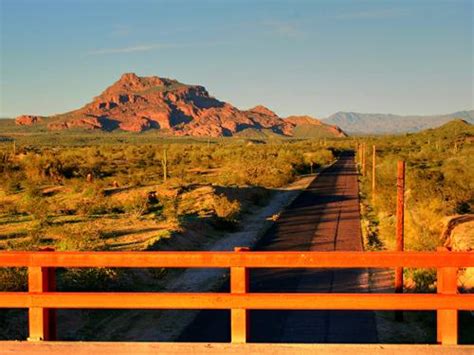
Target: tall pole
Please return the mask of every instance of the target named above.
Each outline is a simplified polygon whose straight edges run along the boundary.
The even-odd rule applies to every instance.
[[[360,169],[361,166],[361,145],[358,141],[357,146],[357,162]]]
[[[365,178],[366,174],[366,143],[363,143],[362,148],[362,174]]]
[[[397,218],[396,223],[396,245],[397,251],[404,251],[404,202],[405,180],[405,161],[398,161],[397,178],[397,207],[396,214]],[[395,271],[395,293],[403,293],[403,267],[397,267]],[[396,320],[401,321],[403,320],[403,315],[402,311],[398,311],[400,312],[396,312]]]
[[[376,180],[376,147],[374,144],[372,147],[372,200],[376,199],[375,198]]]

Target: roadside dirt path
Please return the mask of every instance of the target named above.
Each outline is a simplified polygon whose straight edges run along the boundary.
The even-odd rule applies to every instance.
[[[255,249],[267,251],[285,250],[289,251],[308,250],[323,251],[364,250],[361,234],[357,175],[353,155],[345,154],[335,164],[321,173],[297,199],[288,207],[260,241]],[[250,341],[255,342],[341,343],[373,343],[378,342],[374,312],[350,311],[250,311],[251,322]],[[251,270],[251,292],[368,292],[368,274],[366,269],[303,269]],[[180,341],[230,342],[230,311],[201,311],[196,319],[180,337]]]

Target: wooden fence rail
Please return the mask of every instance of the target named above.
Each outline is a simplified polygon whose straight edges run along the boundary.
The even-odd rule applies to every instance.
[[[435,252],[254,252],[241,247],[232,252],[0,252],[0,267],[28,267],[28,292],[0,292],[0,308],[29,308],[29,340],[54,340],[55,328],[54,309],[231,309],[231,334],[233,343],[244,343],[248,341],[249,327],[248,311],[257,309],[306,310],[436,310],[438,314],[438,342],[442,344],[457,344],[457,310],[474,310],[474,295],[457,293],[457,272],[459,268],[474,267],[474,253],[441,251]],[[438,273],[438,290],[437,294],[315,293],[249,293],[249,268],[381,268],[405,267],[426,268],[436,268]],[[175,268],[229,268],[231,277],[231,293],[197,293],[101,292],[55,292],[55,267],[113,267],[136,268],[170,267]]]

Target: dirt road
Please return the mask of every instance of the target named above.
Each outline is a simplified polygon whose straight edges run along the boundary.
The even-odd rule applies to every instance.
[[[255,249],[265,251],[290,251],[307,250],[324,251],[363,250],[363,245],[361,235],[357,177],[353,154],[344,155],[332,166],[321,173],[309,186],[282,214],[274,225],[259,242]],[[250,342],[347,343],[377,343],[376,323],[373,312],[351,311],[250,311],[251,326]],[[292,269],[251,270],[250,292],[368,292],[367,270],[357,269]],[[199,315],[180,337],[179,341],[230,342],[230,311],[201,311]]]

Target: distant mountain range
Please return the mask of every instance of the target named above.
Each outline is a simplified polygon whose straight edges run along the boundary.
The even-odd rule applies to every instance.
[[[301,138],[345,137],[347,134],[393,134],[420,131],[424,129],[437,127],[454,119],[461,119],[474,124],[474,110],[456,112],[451,114],[424,116],[404,116],[389,114],[338,112],[323,120],[319,120],[309,116],[300,116],[280,117],[268,108],[260,105],[246,110],[242,110],[228,103],[211,96],[203,86],[183,84],[175,80],[155,76],[140,77],[133,73],[126,73],[89,103],[82,107],[72,111],[51,116],[25,115],[19,116],[14,120],[19,130],[52,130],[56,131],[74,129],[108,131],[127,131],[140,132],[148,130],[159,130],[162,135],[218,137],[225,136],[262,137],[283,136]],[[3,130],[10,122],[2,122]]]
[[[405,116],[390,114],[362,113],[348,112],[338,112],[322,120],[325,124],[336,125],[349,134],[391,134],[422,131],[420,130],[437,127],[454,119],[461,119],[472,124],[474,123],[474,109],[467,111],[461,111],[450,114],[418,116],[415,115]]]

